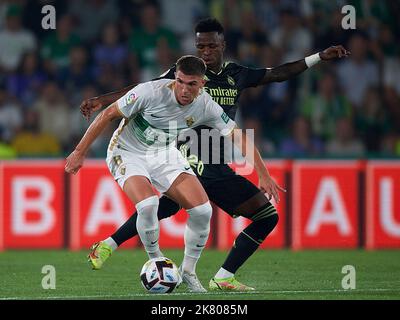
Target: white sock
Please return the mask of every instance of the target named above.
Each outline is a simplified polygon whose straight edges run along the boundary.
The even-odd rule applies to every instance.
[[[217,273],[216,272],[215,278],[220,279],[229,278],[234,276],[234,274],[228,271],[221,267]]]
[[[197,261],[198,261],[198,258],[191,257],[186,255],[184,255],[184,258],[182,264],[182,269],[186,272],[191,273],[189,274],[195,273]]]
[[[159,246],[158,239],[159,241],[159,224],[157,215],[158,205],[159,201],[157,196],[153,196],[143,200],[136,204],[136,208],[138,216],[137,221],[137,230],[144,247],[150,259],[151,258],[158,257],[162,256]]]
[[[103,242],[110,246],[112,249],[112,251],[116,250],[118,247],[117,243],[116,243],[112,237],[108,237],[107,239],[103,240]]]
[[[184,258],[182,266],[183,270],[190,273],[195,273],[196,264],[198,260],[207,241],[209,233],[210,227],[210,221],[212,213],[212,208],[209,202],[190,209],[186,209],[189,215],[186,226],[184,236],[185,243],[185,247]]]

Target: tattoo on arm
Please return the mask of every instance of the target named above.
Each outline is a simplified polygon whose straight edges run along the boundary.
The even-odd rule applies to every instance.
[[[307,66],[304,59],[288,63],[272,68],[267,69],[263,79],[261,80],[260,84],[265,84],[273,82],[281,82],[289,79],[301,73],[307,69]]]

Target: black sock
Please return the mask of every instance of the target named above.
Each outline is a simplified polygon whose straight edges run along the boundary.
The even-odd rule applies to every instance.
[[[278,214],[273,214],[269,216],[255,221],[254,221],[241,232],[235,240],[234,244],[222,267],[226,270],[232,273],[236,273],[236,272],[252,254],[256,251],[259,246],[273,229],[276,225],[278,221]]]
[[[119,246],[126,241],[132,238],[137,235],[136,220],[137,222],[137,212],[134,212],[130,217],[111,237],[117,244]],[[176,213],[180,210],[180,206],[175,202],[166,196],[162,196],[159,201],[158,214],[158,220],[162,220],[162,219],[170,217]]]

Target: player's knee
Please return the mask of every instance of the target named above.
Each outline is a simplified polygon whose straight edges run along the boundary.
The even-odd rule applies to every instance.
[[[274,206],[270,202],[257,210],[250,218],[253,222],[245,229],[246,233],[250,235],[255,239],[257,239],[262,243],[265,239],[272,231],[276,226],[278,224],[279,218],[278,214]]]
[[[207,201],[207,202],[187,210],[188,213],[192,216],[205,216],[209,218],[211,218],[212,212],[212,207],[209,201]]]
[[[262,206],[258,209],[248,216],[248,218],[254,221],[260,220],[267,217],[274,216],[274,215],[278,216],[276,208],[269,202],[268,203]]]
[[[149,218],[149,219],[154,216],[156,216],[157,211],[159,203],[159,200],[157,196],[151,196],[141,201],[136,204],[136,208],[138,215]]]
[[[262,243],[273,230],[276,226],[279,220],[278,214],[276,213],[275,213],[271,215],[252,222],[249,226],[245,229],[246,233],[250,234],[254,239],[258,239],[259,243]]]
[[[151,196],[137,203],[136,204],[136,208],[138,211],[142,211],[142,210],[150,207],[154,207],[154,206],[158,207],[159,203],[159,198],[156,196]]]
[[[186,210],[190,216],[190,218],[188,222],[189,224],[189,221],[194,224],[197,224],[201,226],[209,228],[209,224],[212,214],[212,207],[209,201],[207,201],[207,202],[201,205]]]
[[[272,230],[276,227],[279,221],[279,215],[276,213],[274,214],[273,215],[268,217],[269,219],[268,224],[268,228],[270,228]]]

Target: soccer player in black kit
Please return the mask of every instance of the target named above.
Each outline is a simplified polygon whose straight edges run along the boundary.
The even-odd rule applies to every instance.
[[[260,177],[260,189],[245,178],[235,173],[226,163],[230,157],[224,157],[224,149],[220,150],[220,162],[216,164],[211,163],[211,159],[203,159],[200,154],[191,155],[190,143],[178,146],[188,159],[211,201],[233,217],[242,216],[251,220],[250,224],[238,235],[229,254],[221,267],[209,283],[210,290],[244,291],[251,291],[255,289],[241,283],[234,278],[235,273],[256,250],[278,223],[278,213],[270,201],[273,197],[279,203],[278,190],[285,191],[273,181],[272,177]],[[201,21],[195,26],[197,55],[204,60],[207,66],[205,89],[222,108],[230,118],[234,120],[238,106],[237,102],[243,89],[287,80],[296,75],[301,73],[321,60],[329,60],[349,56],[349,52],[341,46],[334,46],[301,60],[281,65],[277,67],[256,69],[245,67],[233,62],[223,62],[223,55],[225,47],[223,26],[215,19],[209,18]],[[136,225],[137,215],[133,214],[111,237],[96,243],[92,247],[88,259],[93,269],[100,269],[105,261],[117,247],[137,234]],[[119,91],[82,101],[81,108],[82,114],[88,118],[94,112],[118,99],[134,86],[130,86]],[[181,208],[172,200],[163,195],[159,203],[158,216],[159,220],[170,217],[178,212]],[[175,66],[160,77],[174,79]],[[199,136],[197,150],[201,150],[201,144],[206,144],[210,141],[201,141]],[[197,127],[196,131],[200,132],[205,127]]]

